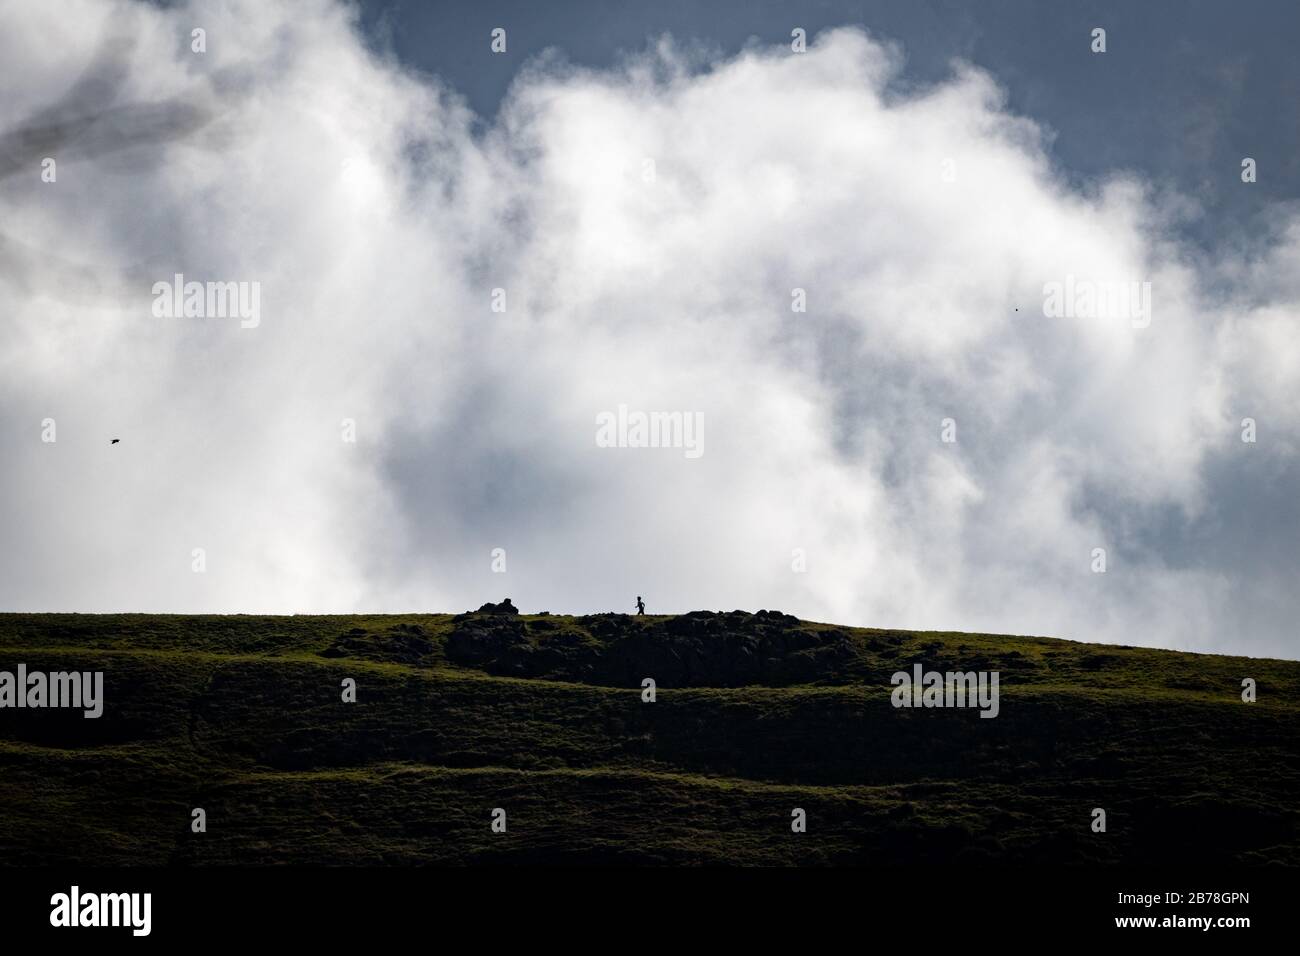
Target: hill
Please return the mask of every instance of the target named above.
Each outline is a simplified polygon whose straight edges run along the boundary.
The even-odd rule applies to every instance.
[[[88,720],[77,710],[0,709],[0,864],[214,864],[635,863],[639,864],[1170,863],[1300,864],[1300,663],[1076,643],[1048,638],[863,629],[804,622],[776,611],[671,616],[462,614],[375,616],[0,615],[0,670],[103,670],[104,716]],[[994,720],[973,709],[905,709],[891,704],[891,675],[920,663],[927,671],[998,671],[1001,702]],[[206,810],[207,832],[191,833],[191,809]],[[1242,678],[1257,681],[1258,701],[1241,701]],[[491,830],[492,809],[506,810],[506,833]],[[807,832],[791,832],[793,809],[806,811]],[[1097,807],[1107,811],[1106,833],[1090,829]],[[342,701],[344,679],[356,681],[356,703]],[[643,702],[642,679],[656,681],[656,700]]]

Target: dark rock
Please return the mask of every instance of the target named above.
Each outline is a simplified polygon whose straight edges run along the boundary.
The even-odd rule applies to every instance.
[[[779,685],[842,679],[861,671],[858,646],[848,633],[838,628],[806,629],[793,616],[765,609],[762,613],[695,611],[684,615],[647,620],[620,613],[593,614],[574,619],[574,627],[561,629],[552,622],[493,613],[457,615],[445,649],[449,660],[495,673],[587,682],[611,686],[637,685],[643,677],[652,676],[663,686],[742,686],[750,684]]]
[[[520,613],[508,597],[498,604],[494,604],[490,602],[484,604],[474,613],[485,614],[498,614],[517,615]]]

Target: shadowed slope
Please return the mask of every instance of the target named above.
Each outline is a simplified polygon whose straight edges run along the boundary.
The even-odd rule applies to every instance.
[[[104,670],[105,716],[86,720],[76,711],[0,709],[0,851],[5,862],[370,863],[484,862],[763,863],[1300,861],[1300,708],[1300,663],[1091,645],[1040,638],[866,630],[801,622],[782,614],[695,613],[678,617],[459,615],[321,617],[0,615],[0,669]],[[933,670],[999,670],[1001,711],[990,721],[974,710],[893,708],[889,677],[918,663]],[[189,832],[191,808],[207,810],[208,833]],[[1108,833],[1089,830],[1094,806],[1108,810]],[[1240,701],[1243,677],[1258,681],[1258,703]],[[488,828],[493,807],[508,811],[506,834]],[[791,833],[791,810],[807,810],[808,833]],[[343,679],[357,681],[357,703],[341,702]],[[655,703],[641,701],[645,676],[659,685]]]

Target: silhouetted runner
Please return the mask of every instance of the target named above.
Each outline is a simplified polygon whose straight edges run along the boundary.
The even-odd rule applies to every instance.
[[[637,603],[636,601],[637,613],[639,615],[644,615],[645,606],[641,596],[637,596]]]

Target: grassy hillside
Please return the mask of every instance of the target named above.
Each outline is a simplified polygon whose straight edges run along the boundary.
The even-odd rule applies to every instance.
[[[854,629],[798,621],[783,614],[697,613],[680,616],[318,616],[0,615],[0,669],[104,670],[106,714],[95,721],[69,711],[0,709],[0,864],[386,863],[530,862],[708,864],[1240,862],[1300,865],[1300,663],[1082,644],[1043,638]],[[1000,715],[980,720],[977,710],[908,710],[891,707],[889,677],[917,662],[936,670],[995,670],[1001,673]],[[492,833],[489,814],[495,806],[507,810],[507,833]],[[192,807],[207,810],[208,832],[190,833]],[[1108,833],[1090,832],[1093,807],[1107,809]],[[1244,676],[1258,681],[1257,703],[1239,699]],[[794,807],[807,811],[807,833],[790,832]],[[657,701],[641,702],[643,677],[657,680]],[[357,680],[357,703],[341,701],[343,679]]]

